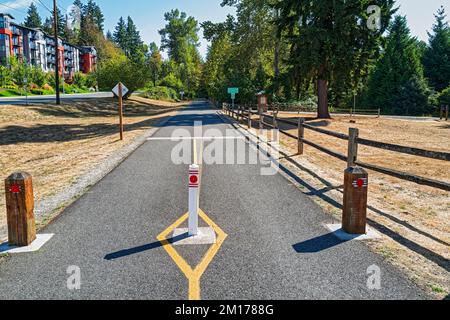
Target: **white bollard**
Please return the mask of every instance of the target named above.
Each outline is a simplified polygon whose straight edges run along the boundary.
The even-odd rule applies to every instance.
[[[195,164],[189,167],[189,220],[188,224],[189,232],[189,236],[194,236],[198,235],[198,222],[199,200],[199,185],[200,181],[199,172],[199,166]]]

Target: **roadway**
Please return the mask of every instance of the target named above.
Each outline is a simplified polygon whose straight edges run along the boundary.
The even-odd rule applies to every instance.
[[[28,96],[28,98],[24,96],[12,97],[0,97],[0,105],[25,105],[27,102],[31,104],[36,103],[50,103],[55,102],[56,96],[54,95],[50,95],[38,96],[32,95],[34,96]],[[87,100],[113,97],[112,92],[93,92],[95,93],[75,94],[61,94],[61,101]]]
[[[207,216],[226,237],[215,255],[205,254],[210,245],[174,246],[175,238],[165,245],[156,239],[170,226],[188,211],[188,164],[174,164],[171,157],[172,149],[180,143],[168,140],[177,129],[185,129],[192,133],[194,121],[202,121],[204,130],[215,129],[217,134],[240,137],[239,133],[205,104],[196,104],[180,112],[161,127],[157,133],[80,199],[64,211],[60,217],[40,232],[56,234],[39,252],[33,254],[13,255],[0,264],[0,299],[157,299],[170,300],[187,299],[194,289],[201,299],[367,299],[417,299],[426,298],[424,293],[381,257],[371,252],[363,243],[354,241],[342,242],[323,227],[333,219],[282,175],[264,176],[260,174],[264,164],[204,165],[200,206]],[[190,288],[188,280],[194,275],[177,266],[183,261],[193,269],[202,259],[208,266],[200,279],[199,288]],[[78,266],[81,271],[81,290],[70,290],[66,287],[68,266]],[[381,270],[381,290],[370,290],[367,285],[367,268],[376,264]],[[247,145],[247,154],[258,153]],[[180,256],[174,256],[173,249],[177,250]]]

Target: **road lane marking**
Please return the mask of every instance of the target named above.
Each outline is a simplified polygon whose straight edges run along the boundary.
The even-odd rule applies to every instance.
[[[200,140],[204,141],[223,140],[241,140],[245,139],[245,137],[239,136],[240,137],[228,136],[221,136],[223,137],[217,136],[212,136],[210,137],[153,137],[147,138],[147,141],[168,141],[177,142],[185,140]]]
[[[168,254],[184,274],[188,280],[189,288],[188,290],[189,294],[189,300],[201,300],[200,291],[200,279],[218,252],[228,235],[200,209],[199,212],[199,216],[212,228],[213,228],[217,235],[216,243],[211,246],[206,253],[199,264],[193,269],[169,242],[169,234],[172,232],[188,219],[188,212],[184,215],[160,234],[157,239],[162,245]]]

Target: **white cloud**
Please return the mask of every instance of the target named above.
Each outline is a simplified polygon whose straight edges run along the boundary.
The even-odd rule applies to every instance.
[[[13,9],[21,9],[28,8],[32,2],[35,2],[35,0],[17,0],[13,1],[9,1],[4,3],[3,2],[4,6],[2,6],[1,11],[7,12],[11,12],[15,10]]]

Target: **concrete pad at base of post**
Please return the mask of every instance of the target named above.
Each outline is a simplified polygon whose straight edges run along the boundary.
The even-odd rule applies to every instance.
[[[357,240],[355,241],[375,240],[381,238],[380,234],[373,229],[374,228],[367,227],[367,233],[362,235],[356,234],[350,234],[344,231],[341,224],[326,224],[325,227],[335,235],[339,240],[346,241]]]
[[[181,238],[181,240],[171,243],[175,246],[188,245],[207,245],[216,243],[216,234],[212,227],[202,227],[198,229],[198,234],[195,236],[188,236],[189,228],[181,228],[175,229],[173,233],[172,238],[176,239],[177,238]],[[187,237],[183,238],[183,236],[184,235]]]
[[[30,253],[38,251],[55,235],[53,234],[38,234],[33,242],[28,246],[23,247],[11,246],[7,242],[2,244],[0,244],[0,254],[13,254]]]

